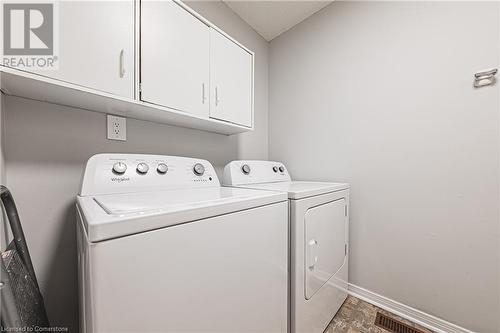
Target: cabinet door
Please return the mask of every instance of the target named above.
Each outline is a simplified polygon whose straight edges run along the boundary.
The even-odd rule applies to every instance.
[[[211,98],[210,117],[246,126],[252,127],[253,80],[253,56],[248,52],[232,41],[215,30],[211,28],[210,41],[210,68]]]
[[[208,118],[209,108],[209,27],[195,17],[173,1],[141,1],[141,100],[175,109]]]
[[[347,220],[345,215],[346,203],[346,199],[341,199],[311,208],[306,211],[304,219],[305,237],[304,269],[305,275],[305,295],[306,299],[310,299],[346,262],[346,246],[347,242],[346,235]]]
[[[59,40],[59,53],[56,48],[58,59],[58,69],[52,70],[33,70],[32,72],[48,77],[129,98],[134,98],[134,0],[122,0],[120,1],[58,1],[54,15],[58,15],[59,27],[55,27],[56,36]]]

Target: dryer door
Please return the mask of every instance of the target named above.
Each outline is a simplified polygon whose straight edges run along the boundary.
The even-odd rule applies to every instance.
[[[305,225],[305,265],[304,269],[305,273],[305,295],[306,299],[310,299],[342,266],[345,262],[346,254],[345,246],[346,242],[346,225],[347,221],[345,212],[346,200],[344,198],[310,208],[306,212],[304,221]]]

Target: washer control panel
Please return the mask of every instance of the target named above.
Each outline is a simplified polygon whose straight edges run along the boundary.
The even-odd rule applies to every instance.
[[[211,163],[205,160],[175,156],[136,154],[98,154],[91,157],[86,164],[80,192],[82,196],[88,195],[122,193],[174,189],[181,188],[220,187],[219,180]]]
[[[223,184],[228,186],[235,185],[239,185],[263,183],[271,182],[292,181],[289,174],[283,163],[271,161],[247,160],[237,160],[231,162],[225,166],[223,176]]]

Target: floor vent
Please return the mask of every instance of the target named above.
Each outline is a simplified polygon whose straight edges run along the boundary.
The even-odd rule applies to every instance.
[[[394,333],[424,333],[423,331],[412,327],[404,323],[383,314],[378,311],[375,320],[375,325],[388,331]]]

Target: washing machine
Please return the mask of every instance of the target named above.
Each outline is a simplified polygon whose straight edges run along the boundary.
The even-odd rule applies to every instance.
[[[348,285],[349,185],[344,183],[315,182],[305,181],[292,181],[287,169],[282,163],[269,161],[233,161],[224,167],[223,185],[234,187],[287,193],[289,201],[290,253],[290,297],[289,304],[291,333],[322,333],[346,299]]]
[[[287,198],[285,194],[267,191],[221,187],[213,167],[207,160],[170,156],[130,154],[99,154],[90,158],[86,165],[80,192],[76,200],[81,332],[287,332],[287,251],[288,241]]]

